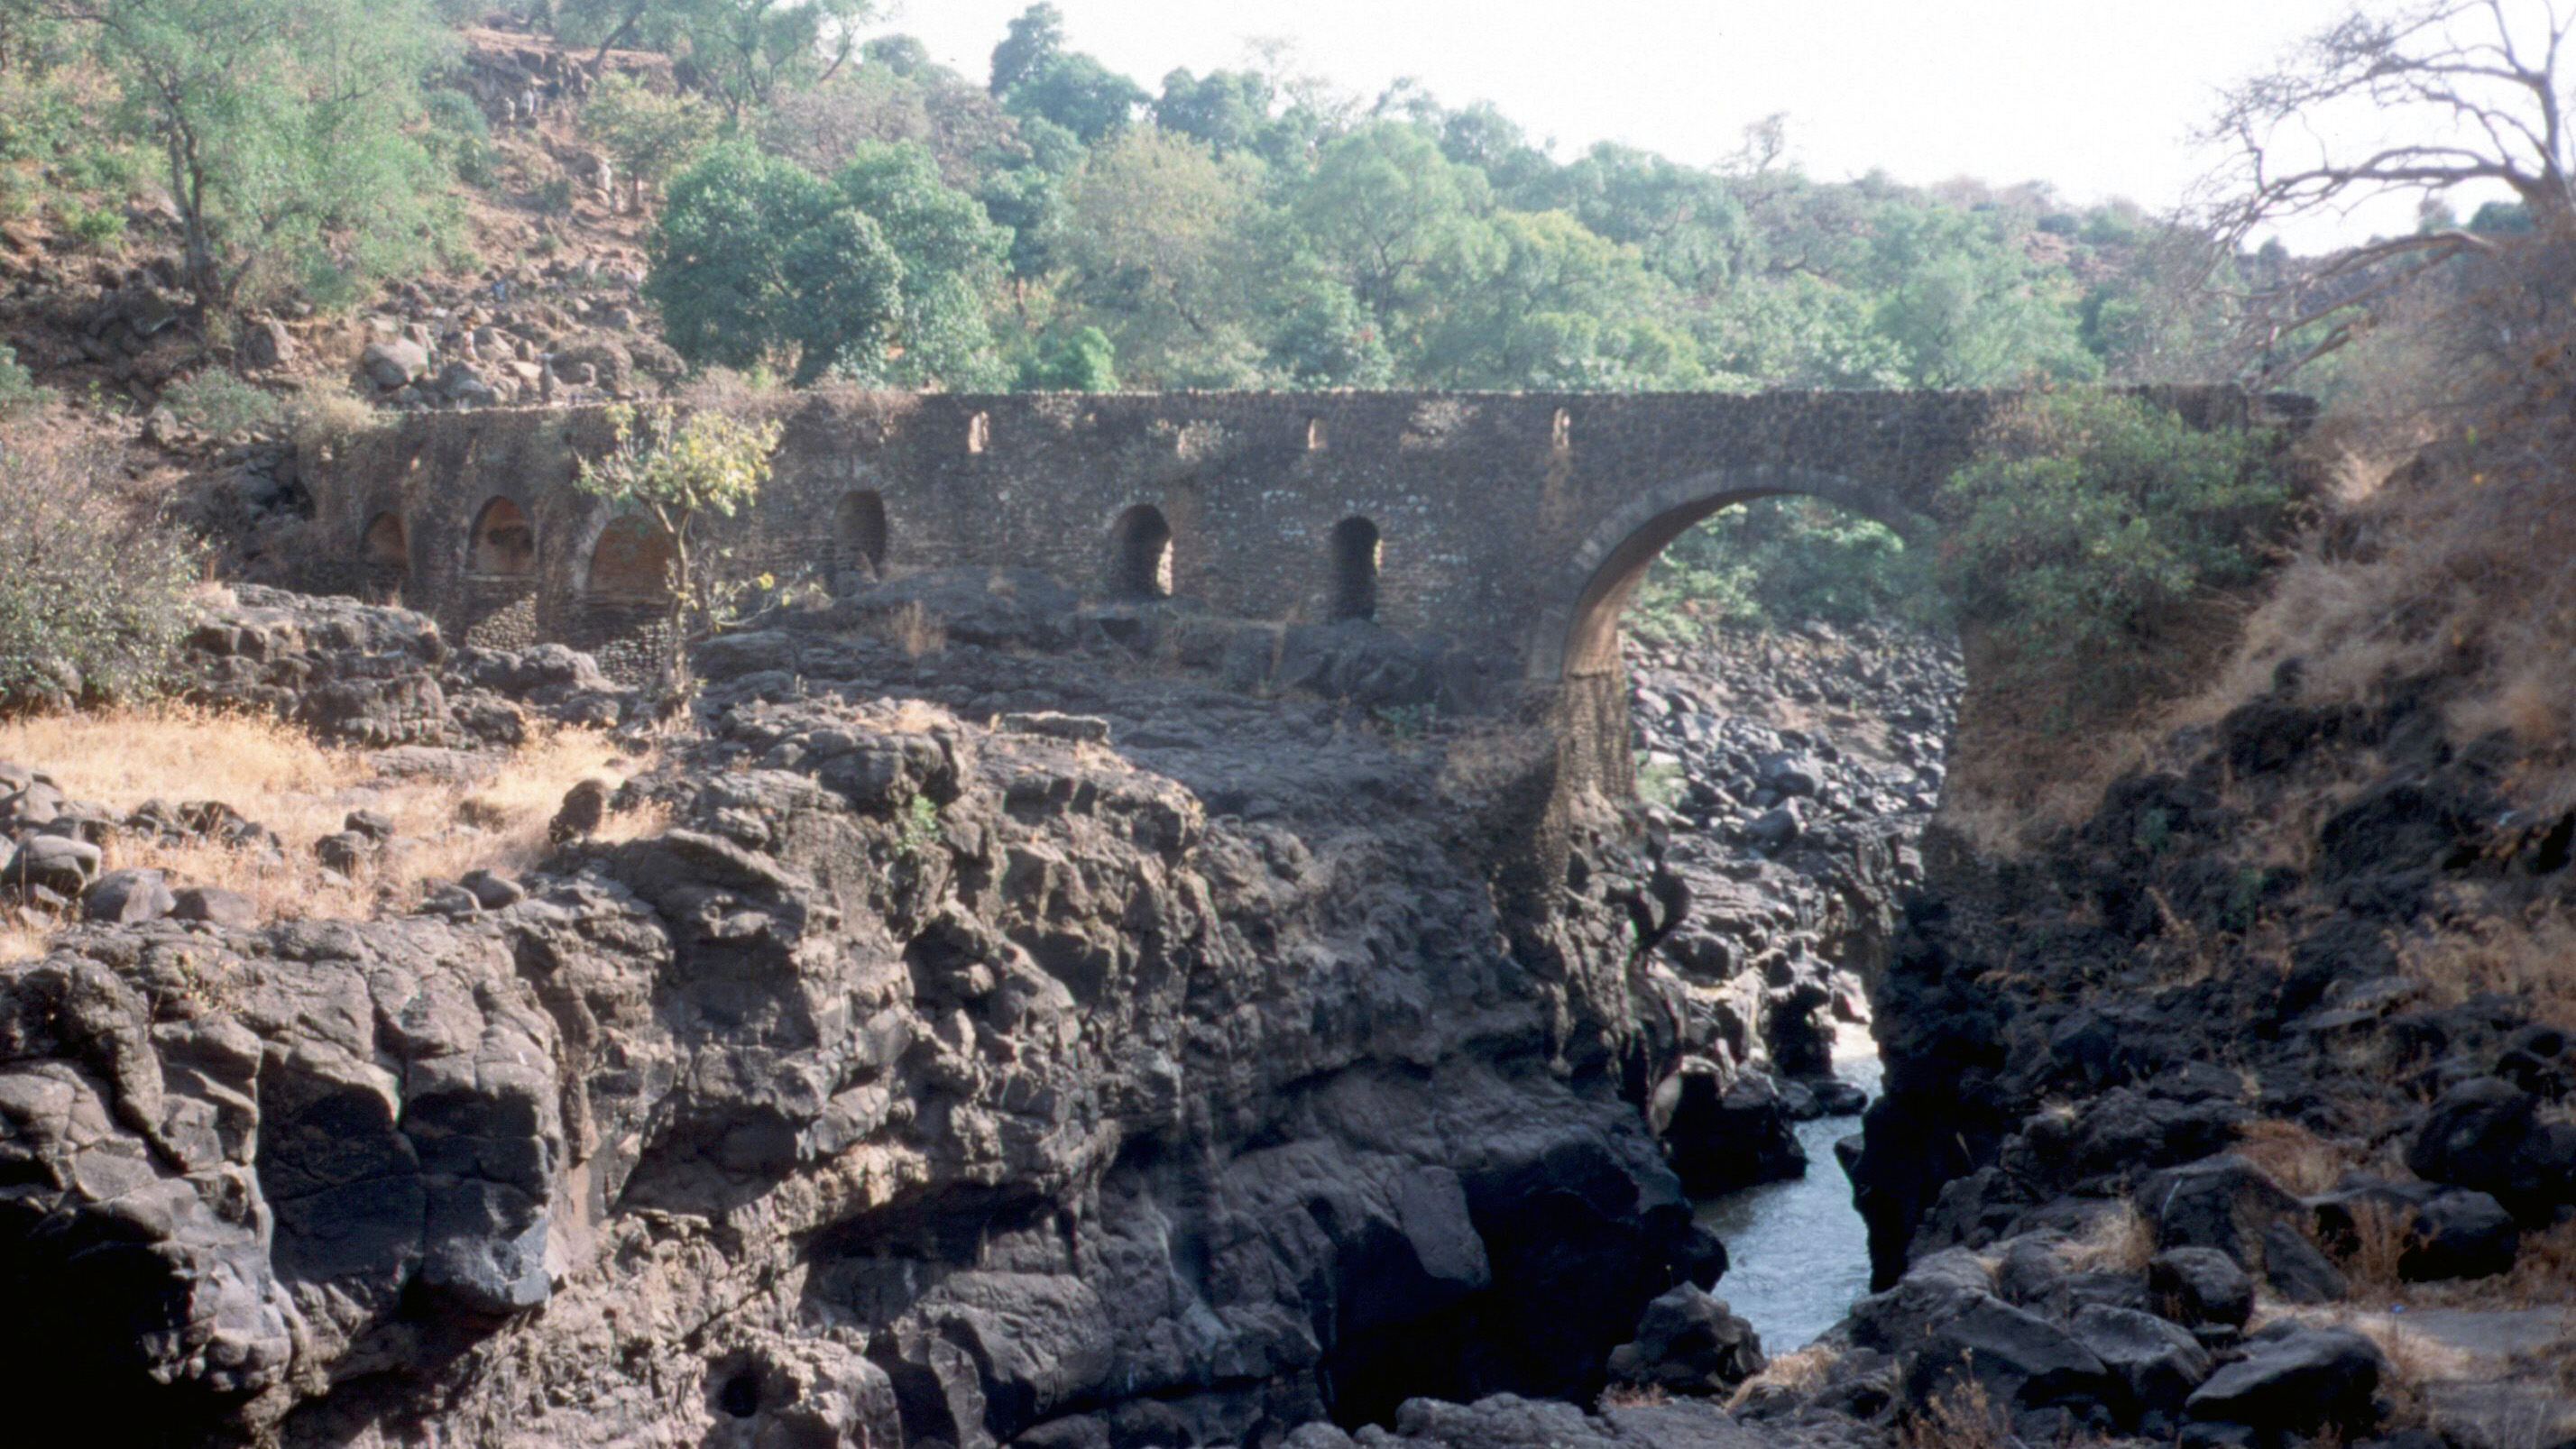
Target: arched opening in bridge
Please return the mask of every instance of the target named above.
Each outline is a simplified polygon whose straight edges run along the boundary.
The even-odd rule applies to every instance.
[[[1382,540],[1378,528],[1366,517],[1352,517],[1336,525],[1331,534],[1332,583],[1331,617],[1335,620],[1373,620],[1377,614],[1379,574],[1382,556]]]
[[[855,490],[845,495],[837,506],[834,528],[839,567],[856,571],[872,581],[881,576],[887,554],[889,534],[886,511],[882,495],[873,490]]]
[[[1906,545],[1916,525],[1846,478],[1754,466],[1675,481],[1601,520],[1556,588],[1568,739],[1599,749],[1587,763],[1608,790],[1626,782],[1667,835],[1666,864],[1694,906],[1650,946],[1638,969],[1664,974],[1672,988],[1761,1002],[1756,1010],[1689,1029],[1670,1074],[1647,1089],[1651,1124],[1704,1222],[1729,1245],[1728,1302],[1772,1343],[1795,1349],[1838,1320],[1872,1284],[1868,1236],[1833,1144],[1857,1128],[1855,1094],[1878,1090],[1863,980],[1884,968],[1894,880],[1872,862],[1899,858],[1938,805],[1960,672],[1955,631],[1936,617],[1922,553]],[[1873,903],[1850,931],[1761,924],[1769,903],[1744,895],[1795,877],[1844,880]],[[1764,1148],[1751,1147],[1725,1105],[1748,1079],[1768,1074],[1800,1118]]]
[[[1148,601],[1170,598],[1174,592],[1173,533],[1159,508],[1142,504],[1127,509],[1113,526],[1108,584],[1111,598],[1124,601]]]
[[[494,497],[482,508],[473,526],[467,565],[468,574],[484,578],[507,579],[526,578],[534,573],[536,553],[534,528],[525,511],[515,502],[505,497]]]
[[[377,513],[366,528],[361,545],[362,561],[377,582],[398,585],[408,576],[409,557],[406,531],[399,515],[390,510]]]
[[[677,555],[671,537],[658,522],[639,514],[627,514],[609,521],[594,545],[587,577],[587,594],[596,602],[629,606],[666,606],[676,582]]]

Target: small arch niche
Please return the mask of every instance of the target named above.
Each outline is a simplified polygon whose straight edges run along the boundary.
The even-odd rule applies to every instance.
[[[1306,420],[1305,429],[1305,449],[1310,452],[1321,451],[1327,449],[1328,437],[1324,420],[1319,416],[1309,415]]]
[[[660,605],[668,602],[675,580],[677,556],[669,535],[656,523],[644,517],[630,514],[613,519],[602,531],[592,553],[588,577],[588,594],[596,601],[624,605]]]
[[[407,575],[409,557],[406,531],[400,517],[392,511],[379,512],[369,523],[361,540],[361,559],[370,570],[398,576]]]
[[[988,450],[991,436],[991,422],[989,413],[980,411],[973,414],[969,419],[966,443],[967,453],[980,455]]]
[[[843,496],[835,511],[834,536],[839,567],[864,573],[871,581],[882,575],[889,543],[887,515],[882,495],[872,490],[856,490]]]
[[[523,578],[534,573],[536,548],[533,525],[524,510],[509,498],[495,497],[483,507],[473,527],[467,570],[472,575],[488,578]]]
[[[1366,517],[1352,517],[1336,525],[1331,534],[1332,589],[1331,616],[1334,620],[1373,621],[1377,613],[1379,575],[1382,557],[1382,539],[1378,527]]]
[[[1571,450],[1571,418],[1569,409],[1558,407],[1552,415],[1550,433],[1552,450],[1562,453]]]
[[[1149,601],[1172,597],[1174,586],[1172,531],[1160,510],[1150,505],[1135,505],[1122,514],[1112,529],[1108,590],[1113,598],[1126,601]]]

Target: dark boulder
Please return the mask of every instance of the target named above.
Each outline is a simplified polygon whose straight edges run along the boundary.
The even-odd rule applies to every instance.
[[[161,870],[126,868],[105,873],[92,885],[83,899],[83,915],[89,921],[128,924],[156,921],[172,913],[177,903]]]
[[[170,916],[175,920],[201,922],[231,928],[248,928],[258,923],[257,905],[248,894],[222,887],[191,886],[174,890]]]
[[[2253,1304],[2253,1282],[2241,1266],[2226,1254],[2209,1248],[2181,1247],[2158,1253],[2149,1263],[2149,1291],[2160,1312],[2180,1325],[2195,1328],[2208,1325],[2240,1329],[2249,1319]]]
[[[2248,1337],[2246,1356],[2217,1370],[2188,1400],[2185,1408],[2192,1419],[2243,1424],[2265,1431],[2310,1435],[2326,1430],[2356,1436],[2377,1422],[2373,1401],[2386,1363],[2382,1354],[2367,1337],[2348,1329],[2311,1327],[2283,1321]]]
[[[1971,1294],[1949,1312],[1929,1322],[1906,1367],[1907,1396],[1916,1404],[1954,1393],[1968,1380],[1980,1385],[1991,1403],[2022,1409],[2057,1404],[2090,1404],[2113,1400],[2125,1391],[2120,1381],[2096,1354],[2057,1324],[1986,1294]]]
[[[2130,1412],[2178,1413],[2189,1395],[2205,1381],[2212,1370],[2212,1358],[2189,1331],[2151,1314],[2095,1304],[2078,1308],[2070,1325],[2073,1336],[2126,1385]]]
[[[1634,1340],[1613,1350],[1608,1365],[1611,1377],[1619,1382],[1693,1394],[1724,1393],[1764,1370],[1766,1363],[1758,1337],[1750,1324],[1733,1314],[1724,1301],[1687,1282],[1655,1299],[1640,1318]]]
[[[2545,1225],[2560,1206],[2576,1201],[2576,1124],[2540,1122],[2536,1097],[2496,1077],[2478,1077],[2453,1088],[2435,1103],[2407,1156],[2408,1167],[2425,1180],[2455,1184],[2490,1194],[2527,1226]]]
[[[2349,1286],[2345,1277],[2300,1228],[2287,1221],[2275,1221],[2264,1228],[2261,1241],[2261,1262],[2265,1284],[2273,1293],[2288,1302],[2312,1305],[2338,1301],[2346,1296]]]
[[[20,842],[4,870],[0,870],[0,885],[41,887],[68,896],[79,896],[97,875],[104,856],[98,845],[60,835],[30,835]]]
[[[2397,1265],[2400,1276],[2410,1282],[2483,1277],[2510,1270],[2520,1247],[2520,1231],[2512,1216],[2493,1196],[2475,1190],[2425,1182],[2390,1183],[2363,1176],[2311,1201],[2320,1240],[2347,1257],[2362,1247],[2366,1235],[2379,1232],[2398,1233],[2402,1242]]]
[[[1700,1198],[1804,1174],[1807,1161],[1792,1129],[1786,1102],[1767,1075],[1745,1072],[1729,1083],[1712,1063],[1687,1064],[1659,1085],[1650,1104],[1649,1120],[1686,1192]]]
[[[2261,1264],[2263,1232],[2271,1223],[2305,1219],[2306,1207],[2242,1156],[2227,1154],[2152,1173],[2136,1189],[2132,1200],[2153,1227],[2158,1248],[2198,1247],[2217,1250],[2244,1264]]]
[[[353,873],[375,854],[375,843],[359,832],[346,830],[320,837],[314,844],[313,851],[316,860],[328,869],[346,874]]]

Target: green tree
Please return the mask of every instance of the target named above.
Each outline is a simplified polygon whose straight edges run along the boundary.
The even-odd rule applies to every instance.
[[[720,123],[706,103],[688,95],[665,95],[620,72],[606,76],[584,107],[579,123],[585,136],[607,150],[628,181],[633,207],[640,212],[652,191],[712,142]]]
[[[682,419],[667,407],[641,412],[622,402],[607,409],[615,441],[606,457],[581,460],[576,482],[582,490],[652,520],[671,550],[664,670],[670,693],[686,694],[688,683],[687,643],[711,626],[716,603],[728,584],[719,555],[702,547],[701,527],[709,520],[731,516],[754,503],[768,480],[782,429],[776,421],[750,425],[716,412],[695,412]]]
[[[1441,294],[1435,279],[1471,277],[1494,264],[1497,244],[1481,217],[1491,209],[1490,187],[1480,171],[1447,160],[1427,133],[1412,124],[1373,122],[1327,144],[1288,206],[1295,243],[1346,285],[1379,322],[1396,357],[1418,351],[1420,335],[1449,297]]]
[[[1119,385],[1115,371],[1115,350],[1108,337],[1098,327],[1086,326],[1072,331],[1055,333],[1041,340],[1038,350],[1022,365],[1018,386],[1023,390],[1098,392],[1115,391]]]
[[[292,281],[333,301],[367,278],[426,260],[444,199],[438,162],[408,129],[421,112],[421,78],[453,53],[453,41],[424,0],[0,0],[0,14],[60,21],[82,37],[122,89],[123,124],[157,148],[183,233],[182,278],[201,309],[263,300]]]
[[[1914,203],[1882,207],[1868,244],[1865,268],[1881,285],[1877,328],[1905,352],[1908,383],[1926,387],[1988,387],[2014,384],[2034,375],[2057,380],[2086,380],[2100,376],[2099,359],[2085,348],[2071,303],[2071,279],[2035,264],[1991,214],[1970,213],[1937,204]]]
[[[1053,56],[1041,69],[1014,84],[1004,95],[1004,104],[1014,115],[1043,119],[1073,132],[1084,144],[1095,146],[1113,134],[1128,127],[1138,109],[1151,99],[1141,87],[1087,54],[1067,53]]]
[[[1723,286],[1753,247],[1751,221],[1726,180],[1713,172],[1681,165],[1645,151],[1602,143],[1529,190],[1537,194],[1515,203],[1528,209],[1564,208],[1597,235],[1637,247],[1648,265],[1691,295],[1705,295]]]
[[[688,62],[697,85],[725,109],[729,122],[738,128],[748,112],[768,103],[779,92],[830,77],[858,52],[857,29],[876,14],[874,0],[565,0],[557,14],[557,34],[578,44],[597,40],[601,57],[615,45],[638,44],[662,49]]]
[[[1164,78],[1162,95],[1153,104],[1154,121],[1161,129],[1195,138],[1220,156],[1243,149],[1270,156],[1268,142],[1275,123],[1271,114],[1273,95],[1268,79],[1248,71],[1215,71],[1200,79],[1187,69],[1175,69]]]
[[[2243,582],[2254,574],[2259,538],[2276,528],[2287,491],[2269,467],[2270,438],[2237,429],[2197,430],[2167,410],[2130,396],[2079,389],[2030,398],[1998,424],[1972,462],[1946,482],[1937,501],[1952,523],[1942,557],[1943,576],[1964,617],[1987,624],[2024,669],[2122,659],[2138,627],[2204,589]]]
[[[781,356],[792,359],[794,381],[808,385],[839,364],[866,374],[880,367],[902,319],[904,265],[876,222],[848,205],[842,193],[797,165],[736,142],[717,146],[675,179],[649,246],[648,297],[662,307],[669,344],[691,363],[747,369]]]
[[[1781,275],[1741,280],[1694,321],[1712,386],[1735,392],[1772,388],[1892,388],[1906,385],[1906,359],[1900,347],[1877,329],[1874,299],[1856,288],[1839,286],[1800,270]]]
[[[1120,136],[1091,153],[1063,190],[1063,206],[1050,249],[1068,274],[1064,291],[1082,321],[1102,328],[1133,381],[1155,386],[1241,386],[1258,377],[1260,348],[1252,333],[1256,257],[1247,230],[1256,207],[1257,165],[1241,155],[1221,161],[1196,141],[1146,128]]]
[[[1310,273],[1291,277],[1264,299],[1265,372],[1288,385],[1303,388],[1360,388],[1388,386],[1395,376],[1394,363],[1375,320],[1346,284],[1330,276]]]
[[[1432,273],[1447,304],[1425,335],[1417,376],[1443,386],[1599,390],[1696,386],[1703,379],[1696,344],[1676,322],[1676,300],[1669,282],[1645,268],[1638,250],[1597,237],[1566,211],[1499,213],[1488,225],[1492,247],[1457,250]]]
[[[1035,3],[1008,23],[1005,37],[991,54],[989,91],[996,97],[1006,95],[1015,86],[1038,73],[1063,52],[1063,18],[1060,10],[1051,3]]]
[[[1011,233],[993,223],[975,199],[946,185],[931,154],[919,145],[861,143],[833,182],[846,206],[872,221],[901,264],[898,314],[882,365],[870,365],[862,353],[845,354],[842,365],[860,379],[968,389],[999,385],[1002,379],[988,318],[1010,248]]]

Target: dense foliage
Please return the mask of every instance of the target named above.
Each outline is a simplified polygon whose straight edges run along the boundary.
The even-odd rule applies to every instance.
[[[102,451],[44,452],[0,446],[0,712],[143,696],[159,686],[184,623],[184,594],[196,572],[196,551],[175,528],[132,517],[112,486],[122,475],[121,460]]]
[[[1942,568],[1963,617],[1983,623],[2019,664],[2040,669],[2122,657],[2136,630],[2204,590],[2244,582],[2256,571],[2260,539],[2277,526],[2288,492],[2269,464],[2273,440],[2258,431],[2227,429],[2202,431],[2149,401],[2091,389],[2029,398],[1993,429],[1976,459],[1945,484],[1940,502],[1951,517]]]
[[[426,0],[0,0],[0,22],[30,59],[60,65],[77,58],[96,65],[117,87],[116,128],[144,140],[152,177],[166,189],[183,228],[182,276],[202,307],[225,308],[297,289],[323,300],[347,299],[365,279],[427,261],[443,216],[442,172],[421,121],[423,81],[444,68],[455,46]]]

